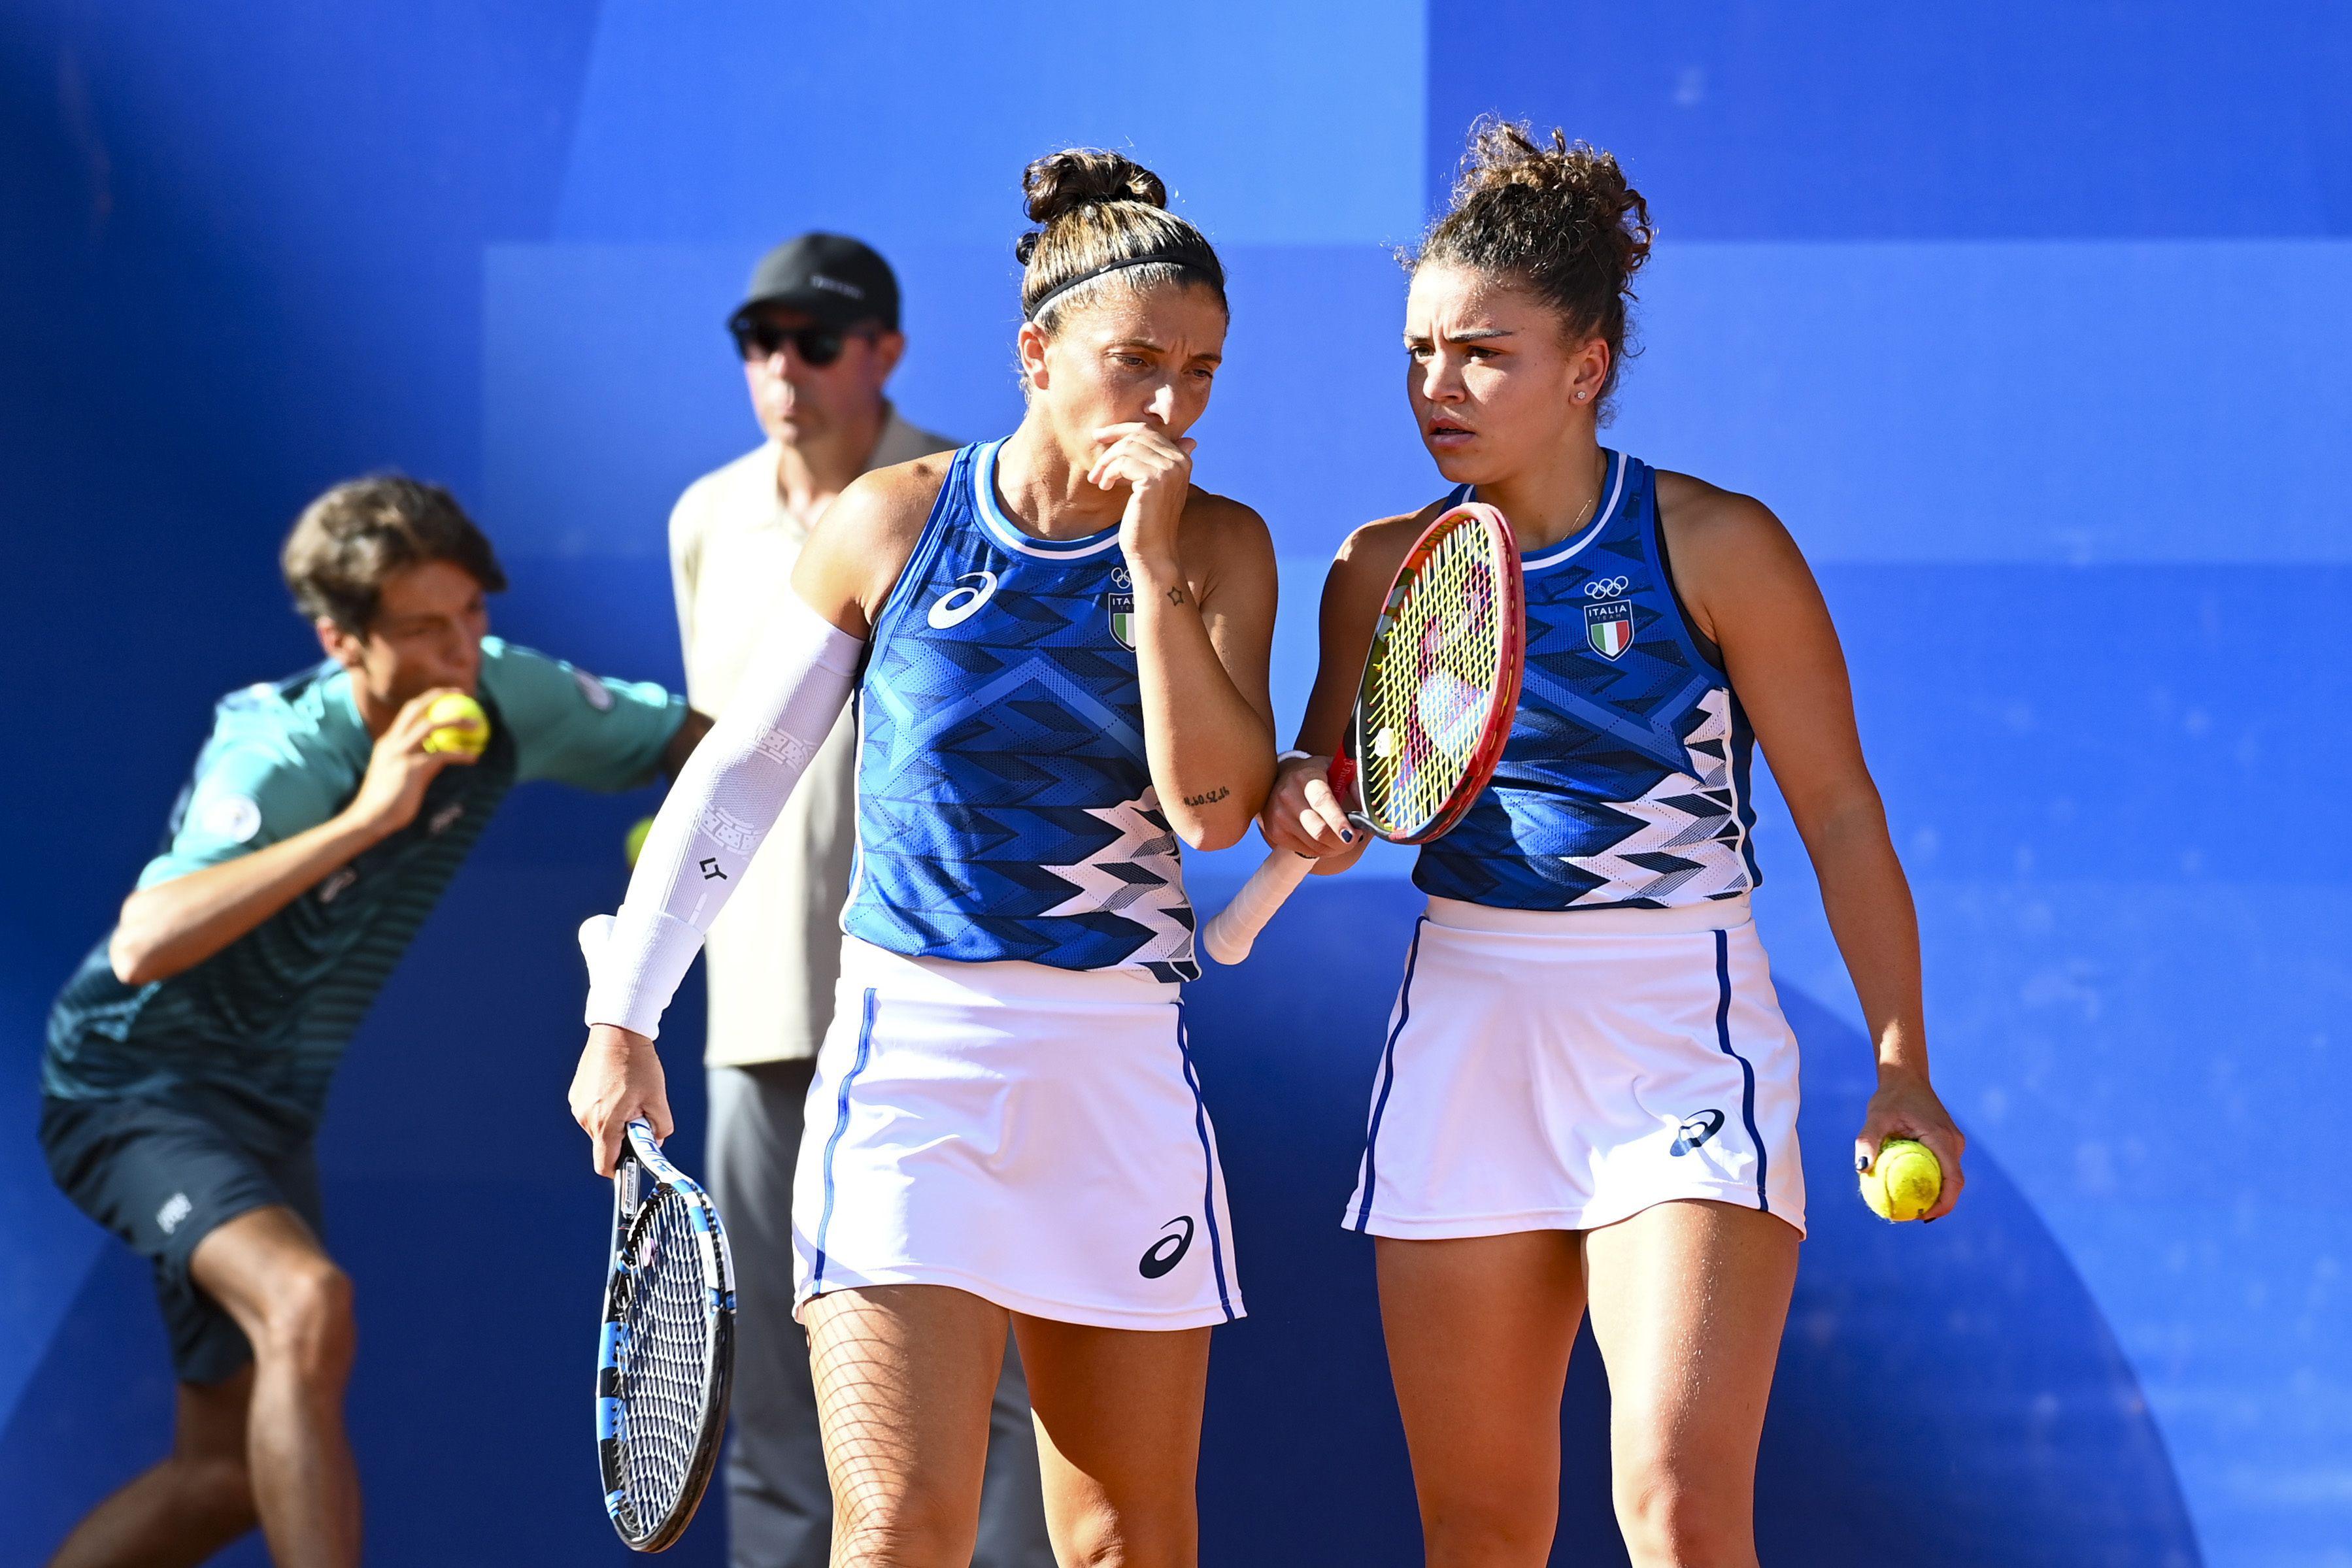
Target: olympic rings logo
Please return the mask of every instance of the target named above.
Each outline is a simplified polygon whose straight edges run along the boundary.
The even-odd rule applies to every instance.
[[[1612,577],[1593,579],[1587,581],[1582,588],[1585,596],[1591,599],[1603,599],[1618,597],[1627,592],[1630,587],[1630,580],[1627,576],[1621,575]]]

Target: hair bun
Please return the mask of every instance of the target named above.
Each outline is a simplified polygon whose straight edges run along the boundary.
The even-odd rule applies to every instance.
[[[1410,264],[1416,268],[1433,262],[1465,266],[1529,290],[1557,312],[1572,342],[1598,336],[1609,348],[1607,371],[1594,408],[1604,423],[1623,361],[1636,350],[1628,343],[1629,306],[1635,298],[1631,283],[1649,256],[1654,233],[1646,203],[1612,154],[1580,141],[1572,142],[1558,129],[1539,139],[1529,124],[1485,115],[1474,122],[1449,211],[1432,226]]]
[[[1024,171],[1023,183],[1027,217],[1041,227],[1078,208],[1119,201],[1134,201],[1164,210],[1167,204],[1166,186],[1157,174],[1116,152],[1079,148],[1055,152],[1032,162]]]
[[[1615,156],[1581,141],[1570,141],[1563,131],[1554,128],[1546,145],[1527,123],[1484,116],[1475,123],[1454,193],[1456,210],[1480,201],[1507,204],[1528,204],[1555,225],[1571,247],[1599,254],[1614,273],[1614,286],[1622,290],[1647,259],[1653,236],[1645,201],[1626,178]]]
[[[1189,221],[1167,210],[1167,187],[1159,175],[1118,152],[1098,149],[1071,147],[1028,162],[1023,175],[1025,211],[1034,226],[1020,235],[1013,249],[1024,268],[1022,297],[1024,318],[1051,334],[1071,292],[1114,270],[1135,288],[1181,283],[1207,285],[1223,306],[1223,269],[1211,245]]]

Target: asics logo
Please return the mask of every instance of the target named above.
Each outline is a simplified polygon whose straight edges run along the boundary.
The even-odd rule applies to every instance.
[[[1583,593],[1590,599],[1602,599],[1612,598],[1624,594],[1630,589],[1630,579],[1622,575],[1589,580],[1583,586]]]
[[[996,573],[983,570],[961,575],[957,579],[958,586],[943,595],[930,606],[927,615],[928,623],[934,629],[949,629],[960,624],[978,612],[992,596],[998,584]]]
[[[1727,1119],[1720,1110],[1709,1108],[1686,1118],[1677,1126],[1677,1135],[1669,1152],[1675,1156],[1684,1155],[1705,1145],[1720,1132]]]
[[[1156,1280],[1170,1273],[1186,1254],[1194,1234],[1194,1220],[1188,1215],[1169,1221],[1161,1228],[1166,1231],[1181,1225],[1181,1233],[1163,1235],[1146,1251],[1139,1264],[1139,1272],[1143,1278]]]

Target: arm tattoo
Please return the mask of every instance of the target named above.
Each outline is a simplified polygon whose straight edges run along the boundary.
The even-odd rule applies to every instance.
[[[1217,802],[1226,798],[1230,793],[1229,787],[1220,786],[1202,794],[1183,797],[1182,801],[1187,807],[1200,807]]]
[[[1167,591],[1167,601],[1172,606],[1181,605],[1186,601],[1186,593],[1182,588],[1171,588]]]

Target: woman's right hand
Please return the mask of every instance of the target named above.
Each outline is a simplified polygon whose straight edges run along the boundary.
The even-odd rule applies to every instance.
[[[630,1121],[643,1116],[659,1139],[668,1137],[675,1126],[667,1101],[664,1073],[655,1044],[648,1037],[612,1025],[592,1025],[568,1098],[572,1114],[592,1139],[592,1158],[598,1176],[613,1175]]]
[[[1314,859],[1360,855],[1369,837],[1352,823],[1328,781],[1331,757],[1292,757],[1279,765],[1274,787],[1259,817],[1260,830],[1269,845]]]

